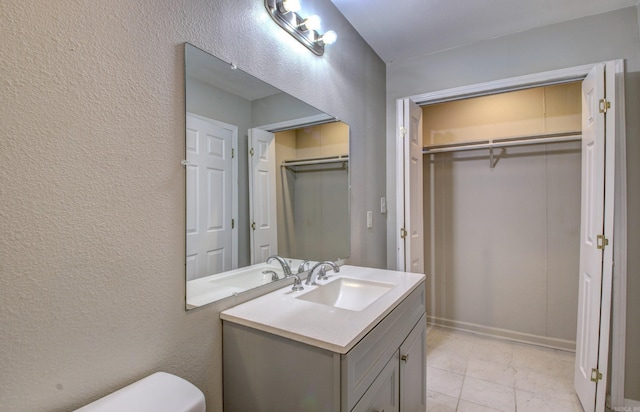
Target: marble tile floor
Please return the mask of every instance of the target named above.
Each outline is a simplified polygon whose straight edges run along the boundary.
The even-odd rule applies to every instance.
[[[574,353],[503,340],[430,325],[427,331],[427,412],[487,412],[491,411],[518,412],[583,412],[573,388],[573,375]]]

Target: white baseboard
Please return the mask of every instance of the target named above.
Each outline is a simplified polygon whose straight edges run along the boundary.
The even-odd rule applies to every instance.
[[[640,401],[632,400],[628,399],[624,399],[624,406],[612,407],[610,409],[611,411],[616,412],[640,412]]]
[[[576,343],[573,341],[524,333],[505,329],[491,327],[431,316],[427,316],[427,322],[436,325],[487,336],[495,337],[507,340],[523,343],[532,344],[545,347],[575,352]]]

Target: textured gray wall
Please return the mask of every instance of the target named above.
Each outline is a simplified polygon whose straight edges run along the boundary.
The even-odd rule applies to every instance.
[[[374,209],[385,192],[384,65],[328,0],[307,0],[304,5],[321,15],[325,24],[341,36],[322,59],[315,56],[272,22],[260,0],[125,1],[93,2],[58,0],[54,2],[5,0],[0,15],[2,54],[0,61],[0,278],[0,401],[2,411],[61,411],[76,408],[159,369],[185,377],[204,391],[210,411],[220,410],[222,387],[220,310],[232,304],[228,302],[184,312],[185,215],[184,206],[185,171],[179,164],[184,155],[184,117],[183,42],[187,41],[237,65],[244,70],[350,124],[352,140],[352,263],[380,267],[386,264],[386,227],[377,215],[374,229],[366,230],[365,210]]]
[[[626,111],[628,199],[628,252],[627,345],[625,397],[640,400],[640,355],[637,350],[640,345],[640,323],[636,320],[640,309],[640,255],[633,252],[640,250],[640,191],[636,190],[640,182],[640,119],[637,114],[640,110],[640,44],[637,8],[633,7],[543,27],[450,50],[394,63],[387,65],[387,168],[395,171],[395,100],[402,97],[533,73],[622,58],[626,60]],[[395,267],[396,232],[395,227],[395,204],[391,201],[388,223],[388,267]],[[387,176],[388,199],[394,199],[396,194],[393,173]]]

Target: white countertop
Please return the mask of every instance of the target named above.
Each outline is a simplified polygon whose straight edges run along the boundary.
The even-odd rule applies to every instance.
[[[330,280],[318,282],[319,286],[304,285],[304,291],[293,292],[288,286],[221,312],[220,319],[246,326],[342,354],[346,353],[418,286],[424,281],[426,275],[346,265],[341,267],[340,273],[327,272]],[[392,289],[361,311],[353,311],[329,306],[295,298],[337,278],[344,277],[391,283],[396,284]]]

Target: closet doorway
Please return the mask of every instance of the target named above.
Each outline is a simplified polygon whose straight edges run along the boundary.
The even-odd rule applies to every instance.
[[[430,279],[428,290],[431,297],[429,317],[433,323],[477,329],[483,327],[512,331],[511,338],[535,340],[539,343],[565,349],[575,350],[578,297],[581,173],[581,82],[571,82],[423,106],[423,207],[425,272],[438,274]]]
[[[576,341],[575,389],[586,411],[604,409],[608,364],[613,254],[625,261],[624,220],[624,172],[623,102],[621,82],[622,62],[618,61],[523,77],[418,96],[398,101],[398,185],[405,192],[398,196],[398,268],[427,272],[430,292],[429,314],[431,322],[538,344],[568,348]],[[613,352],[612,397],[623,389],[624,354]],[[464,98],[484,96],[496,105],[471,123],[478,110],[459,116],[473,102]],[[529,95],[533,112],[540,111],[539,117],[496,94],[521,89],[513,95]],[[624,329],[623,295],[627,293],[622,287],[614,298],[613,329]],[[516,118],[487,122],[487,118],[513,110]],[[578,110],[569,110],[576,96],[582,101]],[[616,332],[612,344],[619,349],[622,340]],[[448,106],[459,106],[451,116],[443,109]],[[416,156],[416,147],[424,148],[425,158]],[[457,125],[442,119],[459,117]],[[419,115],[416,102],[424,108]]]

